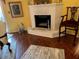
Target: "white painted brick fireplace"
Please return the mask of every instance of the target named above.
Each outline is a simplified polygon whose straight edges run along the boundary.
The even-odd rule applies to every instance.
[[[54,3],[52,4],[46,4],[34,5],[30,5],[29,8],[31,20],[31,28],[28,29],[28,33],[31,34],[42,36],[47,37],[53,38],[58,36],[59,29],[59,25],[61,20],[61,17],[60,17],[62,14],[62,10],[63,4],[59,3]],[[35,15],[50,15],[51,17],[51,29],[45,28],[37,28],[35,25]],[[41,19],[40,18],[40,20],[41,20]]]

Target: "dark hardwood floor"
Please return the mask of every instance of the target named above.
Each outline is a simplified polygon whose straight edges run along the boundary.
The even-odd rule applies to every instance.
[[[54,48],[63,48],[65,51],[65,59],[79,59],[78,55],[75,55],[75,52],[77,48],[78,44],[79,40],[78,42],[78,38],[76,41],[76,45],[74,47],[73,44],[73,36],[71,36],[67,35],[67,39],[66,37],[61,37],[61,41],[59,42],[58,43],[58,38],[51,38],[43,37],[34,35],[26,34],[28,33],[21,34],[15,33],[13,37],[14,37],[17,43],[16,54],[16,59],[20,59],[20,58],[23,54],[28,48],[31,44],[38,45],[40,45]],[[78,49],[79,49],[79,48],[78,47]]]

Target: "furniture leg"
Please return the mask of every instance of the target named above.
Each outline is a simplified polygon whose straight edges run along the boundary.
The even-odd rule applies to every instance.
[[[59,28],[59,40],[57,41],[60,41],[60,37],[61,31],[61,25]]]
[[[66,36],[66,25],[65,27],[65,38]]]
[[[73,42],[74,44],[74,46],[77,38],[78,29],[79,28],[75,29],[75,34]]]
[[[13,53],[12,52],[12,50],[10,48],[10,43],[5,44],[8,45],[9,52]]]
[[[0,41],[1,51],[3,48],[4,44]]]

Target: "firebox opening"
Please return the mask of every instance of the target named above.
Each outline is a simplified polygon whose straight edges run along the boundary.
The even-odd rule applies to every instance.
[[[44,28],[51,29],[51,16],[49,15],[35,15],[35,26],[40,28]]]

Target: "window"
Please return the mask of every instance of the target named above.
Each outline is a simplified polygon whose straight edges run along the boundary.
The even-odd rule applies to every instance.
[[[1,4],[0,6],[0,21],[4,21],[4,15],[2,11]]]

